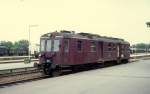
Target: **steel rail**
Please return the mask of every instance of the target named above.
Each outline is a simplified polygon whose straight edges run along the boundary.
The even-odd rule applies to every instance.
[[[0,60],[0,64],[13,63],[17,63],[24,62],[24,60],[9,60],[5,61],[7,60],[2,60],[1,62]],[[31,62],[38,61],[40,60],[37,59],[31,59]]]
[[[35,67],[23,67],[25,68],[20,68],[10,69],[0,70],[0,78],[3,77],[12,76],[17,75],[26,74],[38,72],[40,72],[42,71]],[[134,56],[130,57],[130,60],[143,58],[144,56],[144,58],[149,57],[150,57],[150,55],[144,55],[140,56]]]
[[[0,70],[0,78],[5,77],[18,75],[25,74],[33,73],[38,72],[40,72],[40,70],[39,70],[35,67],[23,67],[25,68],[20,68],[10,69]]]

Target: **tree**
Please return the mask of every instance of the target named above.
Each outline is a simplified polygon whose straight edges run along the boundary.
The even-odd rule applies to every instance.
[[[136,52],[139,51],[146,52],[150,51],[150,44],[141,43],[135,44],[130,47],[138,49],[136,51]]]
[[[28,50],[29,44],[28,40],[21,40],[14,43],[14,49],[15,49],[17,53],[19,53],[23,51],[27,54]]]
[[[18,40],[20,41],[15,41],[17,42],[13,43],[10,41],[2,41],[0,42],[0,46],[5,48],[6,54],[7,55],[25,55],[26,54],[27,56],[28,52],[28,48],[29,44],[28,40]]]
[[[20,40],[19,42],[18,40],[19,48],[24,50],[28,50],[29,44],[28,40]]]
[[[10,41],[1,41],[0,45],[5,46],[7,50],[8,55],[10,55],[10,51],[11,51],[13,47],[13,43]]]
[[[137,44],[136,43],[136,48],[145,49],[147,46],[147,44],[141,43]]]

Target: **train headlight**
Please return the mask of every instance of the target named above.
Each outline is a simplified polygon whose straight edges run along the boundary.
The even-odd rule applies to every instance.
[[[37,56],[41,57],[41,53]]]
[[[47,63],[51,63],[51,61],[47,59],[46,61]]]

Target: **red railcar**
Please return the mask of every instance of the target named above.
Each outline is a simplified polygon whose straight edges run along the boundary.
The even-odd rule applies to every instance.
[[[70,66],[72,67],[80,65],[97,64],[103,63],[107,61],[114,61],[118,62],[125,61],[127,62],[129,58],[130,54],[129,48],[130,44],[122,39],[107,37],[86,33],[79,33],[75,34],[74,32],[66,31],[62,31],[60,32],[54,32],[45,34],[41,36],[40,41],[40,63],[38,64],[42,65],[43,71],[44,69],[45,74],[52,74],[52,72],[64,66]]]

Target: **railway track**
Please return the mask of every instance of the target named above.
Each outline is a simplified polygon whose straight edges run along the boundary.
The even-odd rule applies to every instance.
[[[12,69],[0,70],[0,86],[1,86],[14,83],[23,81],[27,81],[32,80],[39,79],[47,77],[48,76],[46,76],[42,74],[42,70],[38,70],[37,68],[33,67],[27,67],[25,68],[20,68]],[[150,59],[150,55],[146,56],[141,56],[135,57],[131,57],[130,62],[133,62],[139,59]],[[65,72],[64,74],[66,74]]]
[[[10,69],[0,70],[0,78],[5,77],[18,75],[31,73],[40,71],[36,68],[34,67],[26,67],[24,68],[20,68]]]
[[[43,77],[42,73],[41,75],[41,70],[36,69],[38,68],[32,67],[28,67],[24,68],[20,68],[12,69],[0,70],[0,86],[3,85],[4,85],[17,82],[22,81],[24,81],[34,79]]]

